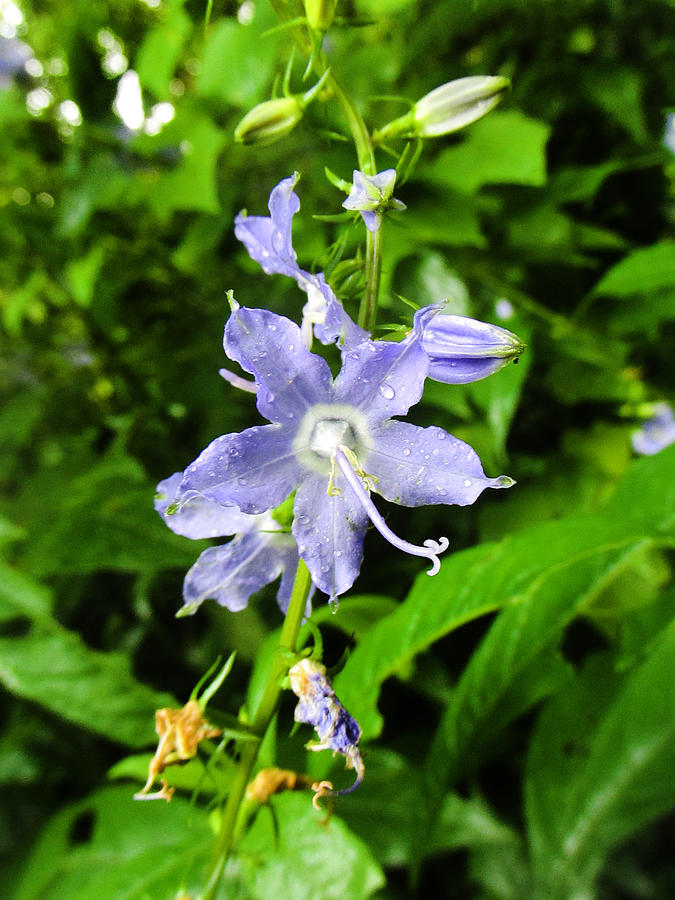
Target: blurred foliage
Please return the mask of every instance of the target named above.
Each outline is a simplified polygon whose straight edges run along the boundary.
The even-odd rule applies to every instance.
[[[357,595],[345,598],[335,618],[315,602],[330,667],[352,650],[335,686],[363,727],[367,777],[359,792],[340,801],[326,829],[305,795],[281,795],[259,813],[228,870],[229,897],[308,897],[665,898],[675,894],[675,882],[661,823],[673,807],[674,711],[672,556],[675,462],[673,447],[649,459],[632,460],[630,437],[653,401],[672,400],[675,335],[675,157],[663,138],[675,72],[675,9],[669,0],[452,0],[355,0],[341,3],[325,44],[331,64],[373,127],[381,126],[439,83],[470,74],[510,76],[514,89],[498,110],[459,134],[425,144],[419,165],[396,191],[409,210],[385,223],[381,322],[410,323],[405,297],[421,305],[449,297],[454,311],[504,325],[529,341],[525,358],[487,381],[455,388],[431,382],[413,420],[445,427],[476,447],[488,472],[507,471],[519,484],[464,509],[388,510],[390,525],[409,536],[448,533],[453,550],[434,579],[370,534]],[[207,805],[215,790],[198,762],[179,771],[172,805],[132,803],[144,767],[126,754],[153,744],[153,709],[183,702],[215,657],[238,650],[237,665],[214,705],[236,713],[267,672],[280,620],[272,586],[236,616],[206,603],[197,616],[176,621],[182,578],[202,547],[172,535],[151,508],[155,482],[184,467],[213,437],[257,422],[252,402],[218,378],[229,287],[242,302],[298,318],[304,298],[287,278],[264,276],[233,237],[232,219],[241,208],[263,214],[270,188],[297,169],[303,208],[293,228],[301,265],[326,271],[353,313],[360,280],[325,249],[341,246],[348,262],[361,228],[311,218],[340,212],[342,199],[324,177],[324,165],[349,181],[355,160],[335,105],[316,101],[284,143],[252,150],[233,143],[234,127],[248,109],[269,97],[288,60],[290,39],[264,0],[215,0],[206,26],[206,5],[193,0],[0,3],[0,235],[0,553],[0,680],[2,684],[0,846],[9,894],[17,898],[169,898],[200,887],[212,826]],[[283,700],[275,748],[266,741],[261,759],[326,777],[331,762],[302,750],[303,735],[289,735],[292,706]],[[144,117],[132,128],[112,109],[125,69],[138,73]],[[11,68],[9,43],[20,39],[30,48],[31,65]],[[307,90],[299,58],[290,77],[293,90]],[[339,784],[346,776],[335,763],[329,774]]]

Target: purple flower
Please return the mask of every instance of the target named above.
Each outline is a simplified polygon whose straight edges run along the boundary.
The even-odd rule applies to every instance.
[[[326,361],[306,350],[298,325],[267,310],[241,308],[232,300],[233,311],[225,329],[224,344],[226,354],[254,377],[257,387],[257,409],[271,423],[215,439],[185,471],[179,490],[182,497],[195,497],[226,506],[236,505],[246,514],[259,514],[274,508],[296,490],[292,532],[315,585],[330,596],[331,603],[351,586],[359,572],[363,551],[363,539],[369,520],[397,549],[432,560],[431,575],[439,570],[438,554],[447,548],[447,539],[427,540],[422,547],[400,539],[389,528],[371,500],[371,491],[404,506],[473,503],[486,487],[509,487],[513,482],[509,477],[487,478],[473,449],[436,426],[421,428],[392,418],[406,413],[421,397],[428,364],[418,331],[413,331],[402,342],[368,341],[343,352],[343,368],[334,381]]]
[[[345,209],[359,211],[368,230],[372,232],[379,230],[384,213],[387,209],[404,210],[407,206],[392,196],[396,179],[396,169],[389,169],[372,176],[367,176],[358,170],[354,170],[352,188],[347,198],[342,204]]]
[[[176,473],[158,484],[154,507],[174,533],[193,539],[213,538],[228,535],[236,535],[230,543],[205,549],[185,577],[183,589],[184,605],[178,615],[192,615],[205,599],[210,598],[234,612],[245,608],[251,595],[281,576],[277,599],[280,609],[286,613],[298,564],[297,546],[291,535],[283,532],[282,527],[269,513],[261,515],[247,515],[233,505],[222,506],[199,495],[191,495],[179,491],[183,473]],[[306,615],[310,614],[312,606],[308,603]]]
[[[348,768],[356,769],[357,777],[355,783],[349,788],[339,791],[321,792],[337,795],[351,792],[363,781],[365,770],[358,746],[361,735],[360,726],[339,701],[326,675],[325,667],[313,660],[306,658],[295,664],[288,672],[291,688],[299,699],[294,714],[295,722],[313,725],[319,739],[319,744],[309,743],[307,749],[318,751],[330,749],[346,757]]]
[[[272,191],[268,203],[271,217],[251,216],[241,213],[235,219],[235,236],[243,243],[252,259],[259,263],[266,274],[282,274],[295,279],[299,286],[307,295],[307,302],[303,310],[303,339],[306,346],[311,348],[312,330],[321,343],[328,344],[341,340],[344,346],[351,346],[367,338],[368,334],[352,322],[326,281],[323,273],[313,274],[300,269],[292,242],[292,219],[300,207],[300,201],[293,189],[299,177],[297,172],[281,181]]]
[[[415,314],[415,326],[422,334],[422,347],[429,358],[429,377],[437,381],[452,384],[461,384],[478,381],[489,376],[520,356],[525,351],[525,346],[516,335],[501,327],[466,317],[440,313],[432,317],[427,315],[426,307]]]
[[[663,402],[654,405],[652,417],[645,422],[641,429],[632,435],[632,445],[635,452],[642,455],[654,455],[675,442],[675,419],[673,408],[667,403]]]

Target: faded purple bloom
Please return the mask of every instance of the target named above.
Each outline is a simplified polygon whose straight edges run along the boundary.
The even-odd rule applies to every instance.
[[[268,204],[271,217],[251,216],[241,213],[235,219],[235,236],[243,243],[252,259],[259,263],[266,274],[282,274],[295,279],[299,286],[307,295],[307,302],[303,310],[303,339],[306,346],[311,347],[312,331],[323,344],[331,344],[339,340],[348,347],[367,338],[368,334],[352,322],[326,281],[323,273],[312,274],[300,268],[292,243],[292,219],[300,207],[300,201],[293,189],[299,177],[297,172],[282,181],[271,191]]]
[[[429,368],[428,377],[444,383],[461,384],[478,381],[489,376],[520,356],[525,351],[525,345],[516,335],[501,327],[466,317],[440,313],[430,318],[424,308],[415,314],[415,328],[422,332],[422,347],[429,358]]]
[[[236,535],[230,543],[205,549],[185,577],[183,589],[184,605],[178,615],[192,615],[205,599],[212,599],[234,612],[245,608],[251,595],[282,576],[276,599],[283,613],[287,610],[298,563],[297,545],[290,534],[283,532],[282,527],[268,512],[262,515],[247,515],[233,505],[222,506],[199,495],[191,495],[180,492],[182,473],[176,473],[158,484],[154,507],[170,528],[177,534],[194,539]],[[308,603],[306,615],[310,614],[312,606]]]
[[[315,585],[332,600],[350,588],[361,567],[364,535],[369,519],[386,539],[405,552],[431,559],[433,575],[440,565],[437,555],[447,548],[447,539],[425,541],[423,546],[413,545],[392,534],[370,497],[372,490],[389,500],[407,506],[473,503],[486,487],[500,488],[512,485],[510,477],[487,478],[473,449],[436,426],[422,428],[391,418],[402,415],[420,399],[429,363],[416,329],[401,342],[367,341],[343,353],[343,368],[334,381],[326,360],[307,351],[296,323],[263,309],[245,309],[231,301],[234,309],[225,329],[224,346],[227,355],[253,376],[258,387],[256,401],[259,412],[272,423],[219,437],[186,469],[179,490],[182,497],[200,497],[212,503],[237,506],[246,514],[260,514],[279,505],[296,489],[292,532]]]
[[[328,792],[333,795],[348,794],[361,784],[366,771],[357,745],[362,735],[360,727],[339,701],[326,675],[326,668],[312,659],[302,659],[288,671],[291,688],[299,699],[294,714],[295,722],[312,724],[319,739],[319,744],[309,743],[307,749],[318,751],[329,749],[346,757],[347,768],[353,768],[357,774],[356,782],[347,789]]]
[[[359,211],[368,230],[374,232],[380,229],[384,213],[387,209],[404,210],[407,206],[392,196],[396,179],[396,169],[389,169],[372,176],[365,175],[358,170],[354,170],[352,188],[347,198],[342,204],[345,209]]]
[[[26,74],[25,64],[33,57],[33,52],[29,46],[16,38],[7,38],[0,35],[0,90],[6,90],[10,88],[14,80]]]
[[[635,452],[642,455],[654,455],[675,442],[675,418],[672,406],[667,403],[663,402],[654,405],[652,417],[645,422],[640,430],[632,434],[632,445]]]

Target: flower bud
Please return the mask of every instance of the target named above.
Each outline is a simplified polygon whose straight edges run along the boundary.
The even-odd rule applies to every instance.
[[[332,23],[337,4],[337,0],[305,0],[304,5],[307,18],[309,24],[313,30],[324,32],[329,28]]]
[[[480,380],[492,374],[520,356],[525,351],[525,345],[516,335],[501,327],[466,317],[441,313],[431,318],[422,327],[422,347],[430,361],[428,376],[437,381],[452,384],[463,384]],[[415,317],[417,328],[419,313]]]
[[[378,132],[376,136],[377,140],[392,137],[415,137],[424,138],[441,136],[463,128],[487,114],[500,100],[510,85],[509,79],[499,76],[472,76],[455,80],[441,85],[420,99],[409,113],[391,122]]]
[[[256,106],[246,114],[236,127],[234,134],[235,140],[246,145],[264,145],[271,144],[284,137],[292,131],[301,119],[303,114],[303,105],[298,97],[292,96],[264,101]]]

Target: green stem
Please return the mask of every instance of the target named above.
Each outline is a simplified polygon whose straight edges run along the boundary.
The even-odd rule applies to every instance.
[[[201,900],[214,900],[229,856],[234,845],[241,806],[257,757],[260,744],[276,711],[281,692],[281,682],[288,669],[287,653],[279,652],[275,655],[273,666],[267,685],[253,717],[249,730],[261,740],[243,743],[241,757],[231,786],[215,846],[213,867]],[[280,636],[279,650],[296,653],[299,629],[304,616],[311,583],[311,578],[305,563],[300,559],[288,608]]]
[[[374,232],[367,230],[366,260],[365,274],[366,278],[366,284],[359,311],[358,324],[368,331],[373,331],[376,321],[382,260],[381,255],[381,228]]]
[[[377,170],[373,142],[360,111],[333,72],[329,70],[326,82],[326,88],[332,91],[339,103],[347,121],[355,146],[360,171],[367,175],[375,175]],[[358,324],[370,332],[375,325],[378,302],[382,262],[381,251],[381,234],[368,231],[367,236],[365,276],[366,284],[359,311]],[[313,43],[300,25],[291,27],[291,32],[299,48],[306,53],[312,53]],[[280,0],[269,0],[279,19],[285,23],[292,18],[288,7]],[[329,67],[322,51],[315,54],[314,68],[319,76],[323,76]]]

